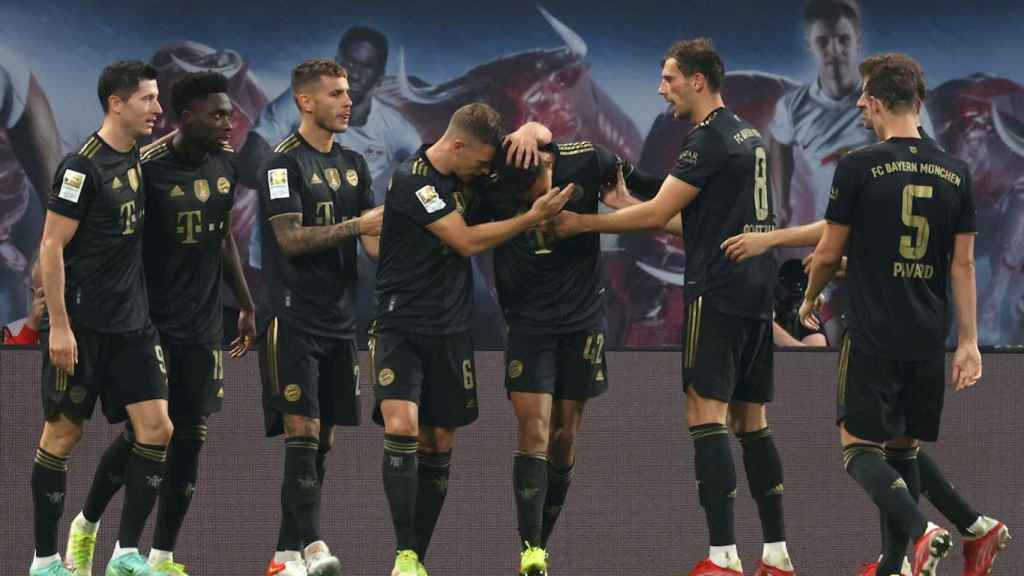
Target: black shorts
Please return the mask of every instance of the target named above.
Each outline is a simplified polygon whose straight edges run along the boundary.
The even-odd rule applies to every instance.
[[[219,344],[178,343],[167,339],[162,339],[168,374],[169,402],[169,413],[173,422],[192,423],[220,411],[223,403],[224,387],[223,352]]]
[[[357,426],[360,422],[359,396],[359,363],[354,341],[350,339],[332,338],[305,333],[276,318],[270,322],[260,354],[260,361],[266,436],[275,436],[283,433],[283,414],[293,414],[321,420],[323,425]]]
[[[843,340],[838,370],[837,404],[837,424],[844,424],[850,434],[869,441],[882,442],[900,437],[909,437],[924,441],[934,442],[938,439],[945,388],[945,353],[937,350],[932,358],[921,361],[900,361],[871,355],[859,350],[848,334]]]
[[[770,320],[745,318],[720,313],[710,305],[705,309],[702,296],[687,305],[682,354],[683,365],[682,370],[684,390],[692,386],[702,397],[727,402],[768,403],[774,396],[772,324]]]
[[[422,335],[390,330],[371,331],[369,344],[376,402],[373,418],[379,424],[384,424],[379,404],[384,400],[407,400],[419,404],[419,425],[446,428],[456,428],[470,424],[478,418],[478,401],[475,375],[473,341],[470,331],[447,335]]]
[[[119,423],[128,419],[126,406],[145,401],[168,398],[166,361],[157,332],[152,326],[136,331],[124,333],[101,333],[80,325],[72,328],[78,348],[78,363],[72,376],[51,365],[48,352],[49,332],[39,334],[42,345],[42,396],[45,419],[51,420],[60,414],[77,421],[91,418],[97,399],[102,400],[102,410],[110,423]]]
[[[603,323],[589,329],[561,334],[530,334],[510,328],[505,356],[506,375],[505,383],[507,391],[550,394],[556,400],[586,401],[607,391],[609,385],[604,354],[605,328]]]

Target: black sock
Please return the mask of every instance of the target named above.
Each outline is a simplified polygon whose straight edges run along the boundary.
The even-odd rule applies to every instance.
[[[34,532],[36,556],[41,558],[57,554],[57,539],[58,527],[63,513],[68,459],[52,455],[41,448],[37,448],[31,478],[34,520]]]
[[[124,484],[127,466],[132,454],[132,446],[134,442],[134,436],[130,428],[126,428],[123,433],[117,436],[103,454],[96,471],[83,507],[83,516],[90,522],[96,523],[100,520],[109,503]]]
[[[417,454],[418,442],[417,437],[385,434],[383,465],[383,482],[392,518],[397,544],[397,550],[417,550],[417,542],[415,522],[417,494]]]
[[[547,473],[548,483],[543,513],[543,520],[541,542],[541,547],[547,549],[548,541],[564,505],[568,491],[575,474],[574,462],[567,468],[559,468],[549,461]]]
[[[326,471],[326,462],[328,453],[331,449],[331,445],[326,445],[321,443],[316,456],[316,469],[320,487],[322,488],[325,479]]]
[[[847,471],[865,490],[880,509],[885,512],[890,519],[894,521],[915,541],[925,533],[927,526],[927,521],[912,498],[906,484],[897,471],[885,462],[883,449],[877,446],[866,444],[852,444],[843,448],[844,465]]]
[[[735,535],[734,505],[736,493],[736,473],[729,442],[728,430],[725,425],[714,423],[689,427],[695,450],[695,468],[700,502],[705,511],[709,532],[710,546],[724,546],[736,544]]]
[[[513,486],[517,512],[518,527],[521,545],[525,548],[526,546],[541,547],[544,509],[548,484],[547,474],[548,466],[546,455],[516,452],[513,467]]]
[[[963,498],[948,479],[947,480],[935,462],[923,451],[919,451],[918,458],[921,492],[935,507],[941,513],[955,525],[960,533],[965,536],[972,536],[969,529],[981,515]]]
[[[164,479],[164,471],[167,452],[166,446],[158,445],[142,444],[136,441],[133,445],[132,452],[125,473],[125,494],[119,528],[118,541],[122,548],[137,548],[145,524],[155,504]]]
[[[320,540],[319,525],[319,482],[316,470],[316,457],[319,443],[317,437],[305,436],[285,438],[285,467],[282,500],[284,508],[283,512],[290,514],[295,523],[296,533],[301,543],[307,545]]]
[[[900,572],[909,541],[909,537],[894,519],[883,513],[883,556],[877,571],[880,574],[895,574]],[[908,491],[915,503],[919,500],[919,478],[917,458],[917,448],[905,449],[898,449],[886,448],[885,453],[885,461],[890,466],[904,479]]]
[[[207,433],[207,426],[203,424],[183,425],[176,427],[169,447],[165,477],[160,493],[156,524],[153,540],[153,547],[158,550],[172,552],[175,547],[178,536],[195,490],[198,476],[199,458]]]
[[[430,542],[447,494],[449,476],[451,451],[440,453],[418,452],[418,484],[415,509],[415,530],[417,542],[416,552],[422,562],[425,558]]]
[[[744,465],[751,494],[757,505],[762,526],[764,543],[769,543],[786,541],[782,499],[784,489],[782,464],[769,428],[738,435],[743,451]]]
[[[303,547],[294,516],[287,506],[288,499],[287,495],[288,489],[287,483],[282,483],[281,494],[281,519],[279,527],[279,533],[276,551],[280,552],[289,551],[302,551]]]

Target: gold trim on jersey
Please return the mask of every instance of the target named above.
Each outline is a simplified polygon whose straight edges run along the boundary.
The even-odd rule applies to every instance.
[[[286,216],[292,216],[297,215],[302,217],[302,212],[289,212],[275,215],[268,217],[268,221],[273,221],[278,218]]]
[[[170,150],[168,143],[164,142],[149,150],[141,156],[141,162],[146,163],[157,159],[169,154]]]
[[[842,342],[838,369],[837,402],[839,406],[845,406],[845,397],[849,360],[851,349],[851,340],[848,332],[844,337]]]
[[[80,154],[87,158],[92,158],[102,145],[102,141],[95,135],[88,140],[86,142],[79,151]]]
[[[429,167],[427,163],[421,158],[416,158],[413,162],[411,168],[411,174],[419,176],[429,176]]]
[[[63,370],[58,368],[55,372],[55,387],[57,392],[61,393],[66,391],[68,386],[69,379],[69,375]]]
[[[296,147],[300,142],[297,134],[293,134],[280,142],[277,146],[274,151],[276,153],[282,153],[287,152]]]
[[[267,335],[268,363],[269,376],[271,380],[272,389],[278,394],[283,393],[279,383],[278,364],[278,319],[274,318],[271,322]]]
[[[699,340],[702,316],[702,311],[703,297],[701,296],[690,304],[688,312],[686,353],[684,367],[690,368],[694,367]]]
[[[570,143],[558,144],[559,155],[563,156],[567,156],[592,152],[594,149],[594,145],[589,141],[579,141]]]

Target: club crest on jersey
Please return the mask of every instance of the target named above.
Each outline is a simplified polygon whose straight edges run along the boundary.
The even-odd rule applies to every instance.
[[[339,189],[341,185],[341,179],[339,171],[335,168],[326,168],[324,172],[325,177],[330,188],[335,191]]]
[[[346,180],[348,184],[354,187],[358,185],[359,181],[358,173],[353,169],[348,169],[346,172]]]
[[[287,401],[292,403],[297,402],[300,398],[302,393],[301,389],[298,385],[294,384],[290,384],[285,387],[283,395]]]
[[[433,213],[446,207],[444,200],[438,194],[433,185],[426,185],[415,192],[417,198],[421,204],[428,213]]]
[[[86,174],[69,169],[66,169],[62,179],[62,185],[58,194],[59,198],[75,203],[77,203],[86,180]]]
[[[137,192],[139,188],[140,184],[139,177],[136,166],[132,168],[127,171],[127,177],[130,186],[133,192]]]
[[[289,190],[287,169],[281,168],[269,170],[267,175],[268,181],[270,199],[279,199],[289,197]]]
[[[218,191],[222,194],[228,194],[231,188],[231,183],[227,178],[222,176],[218,178],[217,183],[217,187]]]
[[[206,202],[210,195],[210,189],[208,181],[204,179],[199,179],[194,181],[193,185],[194,193],[197,199],[202,202]]]

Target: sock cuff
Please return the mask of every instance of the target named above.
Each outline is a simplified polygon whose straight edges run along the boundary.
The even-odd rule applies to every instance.
[[[844,468],[848,469],[852,463],[857,457],[867,455],[875,455],[884,459],[885,455],[884,449],[878,445],[859,443],[854,443],[843,448],[843,462]]]
[[[143,444],[135,441],[132,446],[132,453],[145,459],[156,462],[165,462],[166,458],[166,447],[161,445]]]
[[[890,448],[886,447],[884,451],[886,461],[905,461],[916,460],[918,457],[919,447],[916,446],[911,448]]]
[[[548,460],[548,475],[549,481],[568,484],[574,479],[575,473],[575,463],[566,468],[559,468]]]
[[[319,446],[319,442],[318,438],[310,436],[297,436],[286,438],[284,444],[286,449],[318,450]]]
[[[446,469],[450,467],[451,451],[431,453],[420,451],[417,452],[419,465],[437,469]]]
[[[529,459],[536,460],[544,462],[548,462],[548,458],[546,453],[533,453],[518,450],[514,452],[514,459]]]
[[[68,468],[68,458],[56,456],[39,447],[36,452],[35,463],[50,470],[60,472],[66,472]]]
[[[192,424],[190,425],[184,425],[176,426],[173,435],[173,439],[178,440],[186,440],[204,442],[207,436],[208,426],[205,424]]]
[[[770,427],[767,426],[758,430],[742,433],[736,435],[741,445],[760,439],[771,437],[772,433]]]
[[[710,423],[690,427],[689,430],[692,440],[699,440],[719,435],[728,435],[728,429],[724,424],[716,423]]]
[[[401,454],[416,454],[418,450],[418,439],[414,436],[408,436],[385,434],[384,448],[386,452]]]

